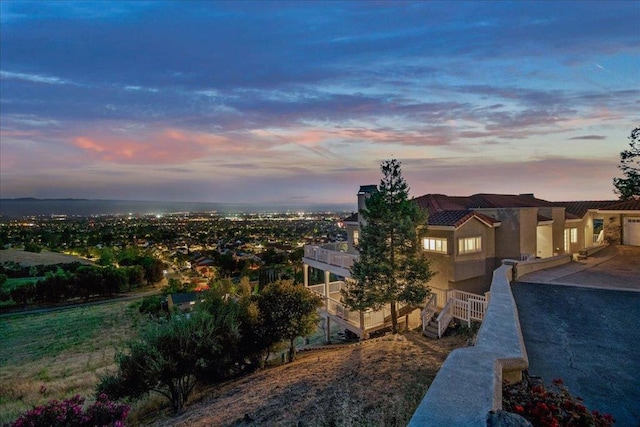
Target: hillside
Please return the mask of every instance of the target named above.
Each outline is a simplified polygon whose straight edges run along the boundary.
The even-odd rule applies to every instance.
[[[147,419],[142,423],[157,426],[314,426],[335,425],[349,426],[370,425],[405,426],[449,352],[455,348],[465,345],[465,338],[461,336],[448,337],[435,341],[424,338],[419,332],[411,331],[402,335],[385,337],[358,344],[300,353],[299,359],[294,363],[261,371],[235,381],[203,391],[183,414],[173,417],[163,414],[152,420]]]

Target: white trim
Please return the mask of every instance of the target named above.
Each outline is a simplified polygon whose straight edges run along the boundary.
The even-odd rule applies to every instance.
[[[431,225],[427,224],[427,230],[446,231],[455,231],[456,229],[457,228],[453,226]]]

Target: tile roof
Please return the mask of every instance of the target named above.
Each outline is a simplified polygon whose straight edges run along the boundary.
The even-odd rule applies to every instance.
[[[640,199],[637,200],[617,201],[613,204],[601,209],[606,210],[625,210],[623,211],[632,210],[640,210]]]
[[[567,212],[575,216],[576,217],[571,219],[582,218],[586,214],[589,209],[600,209],[604,207],[609,206],[617,202],[618,201],[607,200],[609,201],[574,201],[558,202],[554,202],[554,205],[561,207],[565,207]]]
[[[588,211],[593,209],[600,210],[615,210],[626,211],[633,210],[631,211],[640,210],[640,200],[631,200],[627,201],[613,200],[606,200],[602,201],[579,201],[553,202],[557,206],[563,206],[566,208],[566,212],[572,214],[576,218],[582,218]],[[568,214],[566,218],[570,219]]]

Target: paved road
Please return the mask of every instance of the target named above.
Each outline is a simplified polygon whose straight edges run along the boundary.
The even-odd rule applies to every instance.
[[[640,263],[636,257],[640,252],[640,248],[633,248],[629,251],[613,248],[607,260],[595,263],[579,272],[572,271],[569,275],[555,274],[548,283],[514,283],[513,289],[530,363],[529,374],[541,376],[548,384],[555,378],[562,378],[572,393],[583,398],[589,408],[612,414],[617,421],[616,426],[640,427],[640,292],[635,291],[640,285]],[[614,284],[616,288],[629,287],[626,291],[610,289]],[[520,280],[531,279],[530,274]],[[582,283],[587,287],[573,286]]]

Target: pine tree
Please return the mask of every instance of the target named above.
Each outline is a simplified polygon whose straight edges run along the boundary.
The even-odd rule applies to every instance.
[[[426,284],[434,274],[430,269],[429,261],[425,257],[420,246],[420,234],[426,229],[426,215],[414,202],[408,199],[409,188],[401,173],[400,163],[396,158],[382,162],[381,167],[383,177],[377,190],[366,199],[366,208],[359,213],[366,222],[361,229],[359,242],[357,246],[360,256],[352,267],[352,276],[355,281],[349,282],[343,292],[343,299],[346,305],[355,310],[380,309],[388,303],[391,307],[392,331],[398,333],[398,315],[397,304],[401,302],[416,305],[423,303],[430,291]]]
[[[630,148],[621,152],[620,155],[621,158],[618,167],[622,172],[625,178],[614,178],[615,193],[618,194],[621,200],[631,200],[640,198],[640,125],[632,130],[631,134],[628,139],[630,140]]]

